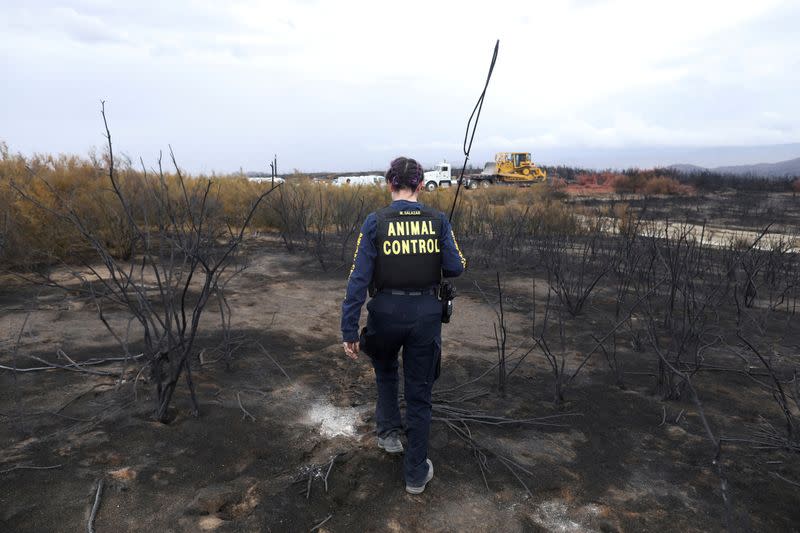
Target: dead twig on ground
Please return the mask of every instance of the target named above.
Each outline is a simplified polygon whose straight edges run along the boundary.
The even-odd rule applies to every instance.
[[[781,475],[776,472],[770,472],[773,476],[786,482],[797,487],[800,487],[800,483],[797,482],[789,479]]]
[[[448,419],[444,419],[445,424],[460,438],[471,447],[487,491],[490,490],[487,478],[485,473],[489,470],[488,465],[488,459],[481,446],[473,439],[471,431],[468,425],[462,421],[458,427],[455,422]]]
[[[526,473],[532,477],[534,477],[533,473],[523,467],[518,463],[511,460],[506,457],[498,455],[498,458],[500,461],[512,474],[525,489],[529,497],[532,497],[532,493],[528,486],[522,479],[519,475],[516,470],[517,469],[521,470]]]
[[[104,383],[100,383],[102,384],[97,384],[82,392],[77,395],[68,401],[59,408],[55,413],[57,414],[63,411],[69,406],[79,399],[101,387],[106,386],[111,387],[111,385]]]
[[[14,400],[18,416],[17,420],[19,429],[21,433],[24,429],[21,415],[22,409],[22,403],[20,390],[18,381],[17,366],[17,355],[22,336],[29,320],[31,312],[27,312],[24,318],[11,353],[14,389]]]
[[[489,470],[487,453],[495,456],[512,474],[523,487],[528,495],[532,495],[530,489],[520,476],[519,472],[525,473],[534,478],[533,473],[511,458],[495,452],[490,451],[488,448],[478,443],[473,436],[471,431],[466,422],[460,421],[461,427],[453,420],[434,417],[435,420],[443,420],[450,429],[459,437],[472,448],[475,457],[487,491],[490,490],[486,474]]]
[[[64,465],[59,464],[58,465],[46,466],[24,465],[16,465],[8,469],[0,470],[0,474],[9,473],[18,470],[48,470],[60,468]]]
[[[287,379],[291,379],[290,377],[283,368],[269,353],[263,346],[259,341],[257,345],[266,356],[274,363]]]
[[[539,417],[520,419],[516,419],[499,416],[490,415],[480,411],[457,408],[449,405],[442,405],[435,402],[432,407],[433,411],[442,416],[434,416],[433,419],[442,421],[447,420],[463,422],[471,422],[484,425],[498,426],[509,425],[531,425],[549,427],[558,427],[562,428],[569,427],[565,424],[554,423],[550,421],[564,417],[577,416],[583,416],[579,413],[568,413]]]
[[[453,392],[476,382],[494,370],[499,366],[499,363],[495,363],[489,368],[474,379],[468,381],[447,389],[438,390],[434,391],[434,394],[443,394]]]
[[[328,481],[336,459],[343,455],[346,455],[346,452],[338,452],[332,456],[330,460],[321,464],[311,464],[302,467],[298,473],[293,479],[292,484],[305,483],[305,487],[301,490],[300,494],[305,494],[306,499],[310,498],[313,481],[315,479],[322,479],[326,494],[328,491]]]
[[[242,417],[242,421],[249,417],[253,423],[256,421],[255,417],[249,412],[246,410],[242,403],[240,395],[241,395],[241,391],[240,391],[236,394],[237,398],[238,404],[243,413]]]
[[[800,453],[800,444],[793,441],[789,441],[770,423],[762,418],[761,421],[761,427],[750,436],[746,437],[721,437],[721,441],[733,442],[737,442],[751,445],[754,449],[771,450],[786,450],[791,452]]]
[[[339,455],[340,454],[337,454],[332,457],[327,471],[324,477],[324,483],[325,491],[327,494],[328,490],[328,479],[334,464],[335,460]]]
[[[104,480],[102,477],[98,482],[93,505],[91,509],[90,516],[87,525],[87,533],[95,533],[94,524],[99,509],[103,491],[104,485]]]
[[[333,517],[333,514],[329,514],[326,518],[310,529],[310,532],[313,532],[319,529]]]
[[[26,357],[45,365],[49,369],[55,370],[57,369],[66,370],[71,372],[84,373],[101,376],[109,376],[116,375],[110,372],[98,371],[84,368],[74,362],[64,365],[45,360],[37,356],[27,355]]]
[[[61,418],[68,420],[79,422],[90,422],[94,420],[94,417],[90,418],[81,418],[65,415],[58,412],[44,411],[35,411],[31,412],[20,413],[22,417],[32,417],[51,416]],[[5,418],[10,419],[14,417],[6,413],[0,413],[0,418]]]
[[[138,392],[137,387],[139,379],[146,368],[147,369],[151,364],[149,361],[140,368],[135,377],[133,383],[134,401],[138,401]]]
[[[768,372],[774,387],[772,394],[773,398],[780,408],[785,420],[786,428],[786,435],[785,440],[790,444],[794,441],[798,441],[796,428],[797,422],[793,414],[785,391],[781,380],[779,379],[773,366],[761,353],[743,334],[740,326],[736,335],[759,360]],[[739,305],[736,291],[734,291],[734,295],[740,315],[742,314],[742,307]]]
[[[103,373],[83,368],[80,364],[75,361],[59,347],[56,352],[58,357],[62,357],[68,361],[69,361],[70,365],[80,370],[90,373],[95,373],[99,375],[102,374],[108,374],[103,372]]]
[[[140,354],[130,357],[115,357],[99,359],[90,359],[79,364],[58,365],[37,357],[34,360],[41,362],[47,366],[34,367],[18,368],[0,365],[0,370],[15,371],[21,373],[43,371],[63,369],[67,367],[77,366],[79,368],[89,366],[95,366],[123,362],[127,360],[137,360],[142,358],[145,354]]]

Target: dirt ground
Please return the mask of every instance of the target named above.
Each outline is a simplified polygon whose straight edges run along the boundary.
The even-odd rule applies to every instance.
[[[713,228],[718,231],[735,232],[760,232],[769,226],[770,232],[796,236],[800,217],[800,204],[796,194],[788,193],[736,190],[727,190],[712,194],[703,193],[681,196],[650,196],[634,194],[618,194],[590,190],[586,191],[573,191],[569,201],[574,204],[589,207],[612,206],[622,204],[629,206],[643,218],[662,221],[668,220],[675,224],[685,223]]]
[[[601,358],[592,360],[566,392],[566,406],[553,407],[550,377],[541,357],[531,355],[510,378],[506,399],[497,394],[494,371],[466,389],[486,392],[463,405],[498,415],[522,418],[562,414],[564,427],[472,426],[473,436],[489,450],[512,456],[531,473],[521,477],[531,493],[491,454],[485,485],[472,449],[441,422],[434,422],[429,452],[437,473],[423,495],[411,496],[403,491],[402,459],[379,451],[373,433],[374,384],[368,359],[352,362],[341,353],[339,322],[346,270],[323,273],[306,256],[285,254],[274,242],[264,241],[249,268],[229,286],[235,337],[242,341],[228,370],[218,358],[219,318],[210,307],[204,320],[203,363],[194,370],[202,416],[192,418],[186,390],[178,388],[171,424],[154,423],[149,386],[140,379],[134,396],[134,371],[122,382],[111,376],[59,371],[0,374],[0,532],[84,531],[100,479],[105,481],[95,523],[96,531],[308,531],[324,521],[317,531],[718,531],[724,529],[722,501],[711,450],[693,406],[687,402],[663,402],[654,392],[647,362],[630,362],[627,390],[616,388]],[[11,351],[27,311],[31,311],[16,359],[22,367],[37,365],[25,357],[32,354],[55,362],[58,348],[77,361],[122,354],[87,302],[61,291],[26,288],[5,280],[0,291],[0,364],[11,364]],[[723,457],[737,518],[752,531],[800,531],[800,490],[767,474],[778,464],[787,478],[800,479],[798,459],[783,451],[760,451],[730,444]],[[457,283],[463,295],[456,300],[456,315],[443,332],[443,372],[436,389],[447,389],[477,377],[496,360],[491,310],[474,288],[474,280],[490,288],[492,273],[473,272]],[[771,410],[770,399],[750,393],[745,381],[707,374],[698,386],[716,393],[705,401],[712,423],[733,435],[758,422],[758,413]],[[522,302],[530,295],[530,277],[507,275],[510,346],[522,345],[529,318]],[[733,402],[737,405],[737,417],[719,415]],[[104,371],[120,371],[122,364],[96,367]],[[581,356],[577,351],[567,362],[573,368]],[[261,343],[274,362],[255,345]]]

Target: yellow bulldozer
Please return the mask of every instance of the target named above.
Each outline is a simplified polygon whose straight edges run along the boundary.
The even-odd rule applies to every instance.
[[[532,162],[530,153],[524,152],[502,152],[496,154],[494,163],[486,163],[485,167],[480,174],[469,176],[466,186],[472,190],[480,186],[487,187],[492,184],[500,183],[526,185],[546,181],[547,177],[546,171],[538,167]]]

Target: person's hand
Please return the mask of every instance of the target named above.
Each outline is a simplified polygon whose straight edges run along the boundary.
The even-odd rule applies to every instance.
[[[357,361],[360,346],[359,345],[359,341],[349,342],[343,342],[343,347],[346,355],[352,359]]]

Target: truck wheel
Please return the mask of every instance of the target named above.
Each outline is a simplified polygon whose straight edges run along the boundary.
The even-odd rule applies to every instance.
[[[484,188],[489,188],[489,187],[491,183],[489,180],[482,180],[481,182],[481,186]]]
[[[432,181],[430,181],[426,183],[426,190],[431,192],[436,190],[437,186],[436,182]]]
[[[469,184],[468,189],[472,190],[476,190],[478,187],[478,181],[474,180],[472,180]]]

